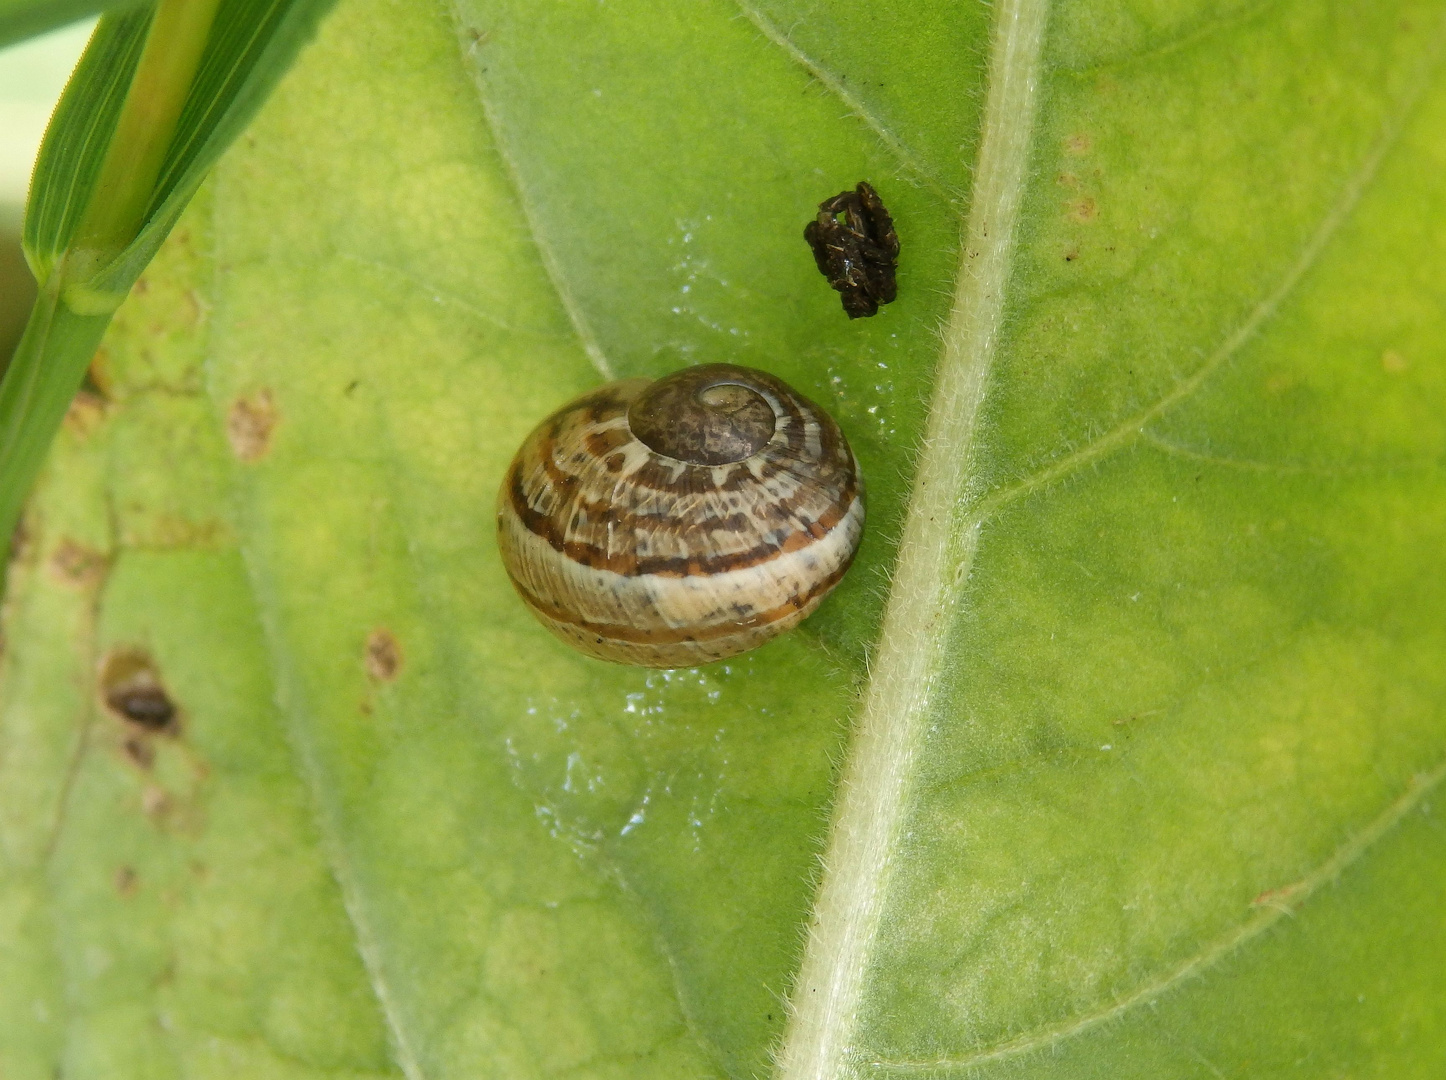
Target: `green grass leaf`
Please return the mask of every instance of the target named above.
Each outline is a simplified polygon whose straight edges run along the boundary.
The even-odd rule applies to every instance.
[[[1445,595],[1437,564],[1446,532],[1443,257],[1446,11],[1439,2],[1005,0],[992,6],[804,2],[408,5],[346,0],[243,138],[122,313],[49,465],[12,569],[0,694],[1,947],[16,974],[0,991],[0,1072],[75,1076],[380,1074],[514,1078],[1437,1076],[1443,1057],[1440,780],[1446,775]],[[868,476],[871,524],[856,570],[802,629],[738,660],[685,672],[636,671],[585,660],[546,635],[511,592],[493,545],[492,498],[511,454],[538,417],[597,382],[705,360],[766,366],[835,412]],[[818,202],[862,178],[882,192],[903,239],[899,299],[871,320],[848,321],[800,237]],[[145,656],[180,711],[178,727],[141,737],[102,700],[114,656]]]

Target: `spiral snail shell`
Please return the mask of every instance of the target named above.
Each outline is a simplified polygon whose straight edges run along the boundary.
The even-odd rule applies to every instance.
[[[521,597],[549,630],[583,652],[605,660],[655,667],[689,666],[733,656],[761,644],[807,617],[845,573],[858,547],[864,520],[862,479],[855,459],[838,425],[819,407],[767,372],[732,365],[714,364],[685,369],[656,381],[629,378],[580,396],[547,418],[528,436],[507,471],[498,498],[499,547],[508,573]]]

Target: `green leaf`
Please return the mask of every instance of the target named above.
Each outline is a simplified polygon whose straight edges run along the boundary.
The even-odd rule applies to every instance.
[[[0,671],[0,721],[4,750],[0,805],[0,948],[7,977],[0,993],[0,1067],[7,1076],[320,1076],[391,1076],[385,1029],[318,839],[303,782],[294,770],[273,692],[260,625],[224,505],[225,449],[201,390],[205,311],[196,301],[210,274],[204,209],[179,228],[148,282],[113,324],[99,368],[108,398],[86,390],[71,408],[11,565],[5,613],[10,636]],[[104,700],[114,656],[144,655],[180,711],[171,729],[159,732],[128,721]]]
[[[987,1077],[1436,1076],[1443,1062],[1440,779],[1446,774],[1443,349],[1443,5],[1003,0],[995,6],[829,3],[535,5],[465,0],[452,10],[347,0],[222,167],[106,344],[96,388],[56,450],[12,575],[0,696],[6,958],[0,1068],[27,1075],[385,1071],[416,1077]],[[610,375],[656,374],[704,359],[767,366],[836,413],[868,476],[870,527],[857,569],[801,630],[736,661],[684,672],[635,671],[587,661],[548,636],[513,597],[493,546],[492,499],[512,451],[547,410]],[[866,177],[883,194],[903,238],[899,299],[871,320],[847,321],[800,237],[818,201]],[[146,650],[182,715],[144,765],[93,685],[113,650]]]

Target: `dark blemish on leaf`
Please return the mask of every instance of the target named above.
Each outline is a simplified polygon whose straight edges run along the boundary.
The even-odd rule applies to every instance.
[[[1067,215],[1071,220],[1082,223],[1092,222],[1098,215],[1097,206],[1094,199],[1085,197],[1068,204]]]
[[[123,740],[121,747],[124,754],[135,766],[143,770],[149,770],[154,763],[155,751],[150,739],[137,733]]]
[[[1294,908],[1294,902],[1306,888],[1306,882],[1297,882],[1279,888],[1267,890],[1256,896],[1251,902],[1251,908],[1270,907],[1280,908],[1288,911]]]
[[[88,366],[84,383],[85,387],[103,398],[108,400],[113,398],[114,382],[110,370],[110,352],[105,346],[101,346],[94,354]]]
[[[243,461],[251,462],[263,457],[269,448],[271,436],[278,418],[277,411],[269,390],[263,389],[250,397],[237,398],[232,404],[227,414],[226,429],[228,440],[236,456]]]
[[[1064,139],[1064,149],[1066,153],[1077,156],[1088,153],[1093,143],[1087,134],[1076,133],[1068,136]]]
[[[62,539],[52,553],[46,565],[51,577],[62,585],[79,589],[89,588],[99,584],[104,579],[107,568],[107,560],[104,554],[69,539]]]
[[[356,379],[349,383],[344,392],[346,396],[351,396],[360,385],[360,380]]]
[[[107,703],[113,710],[132,722],[149,729],[159,731],[170,727],[175,718],[175,706],[161,687],[134,687],[113,692],[107,696]]]
[[[114,888],[121,897],[128,897],[134,895],[138,887],[138,877],[134,869],[128,866],[121,866],[116,871],[113,877]]]
[[[819,214],[805,228],[804,237],[812,249],[818,269],[840,294],[843,307],[850,319],[873,316],[881,305],[892,302],[896,296],[896,270],[900,244],[890,215],[875,191],[867,182],[860,182],[854,191],[845,191],[819,204]]]
[[[1073,250],[1066,253],[1063,257],[1066,262],[1071,262],[1077,259],[1079,256],[1078,252]]]
[[[15,525],[10,538],[9,557],[11,562],[18,565],[28,562],[37,546],[34,542],[36,531],[30,517],[36,512],[31,506]]]
[[[403,663],[402,649],[396,638],[386,628],[377,628],[370,633],[366,641],[365,650],[365,663],[368,674],[378,681],[390,682],[396,678]]]
[[[75,438],[83,440],[95,430],[105,418],[107,401],[99,393],[83,388],[78,391],[68,407],[63,423],[66,431]]]
[[[165,790],[155,785],[149,785],[142,791],[141,804],[143,813],[149,818],[156,819],[164,816],[170,811],[172,804],[170,797]]]
[[[488,44],[492,36],[492,31],[480,31],[469,26],[465,32],[469,42],[468,51],[469,55],[474,55],[478,49]]]
[[[102,661],[99,679],[100,697],[110,713],[134,729],[132,738],[154,734],[175,735],[179,733],[179,709],[166,691],[154,662],[148,653],[138,648],[124,647],[111,651]],[[149,746],[142,750],[127,747],[127,752],[138,764],[149,765]]]

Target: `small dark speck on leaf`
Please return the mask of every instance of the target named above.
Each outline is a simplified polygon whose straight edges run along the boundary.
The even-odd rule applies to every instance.
[[[138,885],[138,878],[134,869],[128,866],[121,866],[116,870],[113,881],[117,893],[124,897],[129,897],[136,892]]]
[[[75,394],[68,408],[63,421],[65,430],[72,436],[78,439],[84,439],[100,426],[106,415],[107,405],[106,399],[100,394],[83,388]]]
[[[165,689],[153,660],[143,649],[121,648],[112,651],[102,661],[99,678],[100,695],[106,707],[113,715],[146,733],[176,734],[178,725],[179,710]],[[149,764],[149,755],[146,749],[138,746],[127,750],[138,764]]]
[[[109,561],[104,554],[67,538],[59,542],[48,560],[48,569],[52,578],[64,585],[74,588],[87,588],[99,584],[105,577]]]
[[[397,677],[403,662],[401,646],[393,634],[385,628],[377,628],[368,635],[365,647],[365,663],[368,674],[378,681],[390,682]]]
[[[155,753],[151,740],[140,735],[135,735],[124,740],[122,744],[122,751],[137,767],[143,770],[149,770],[154,763]]]

